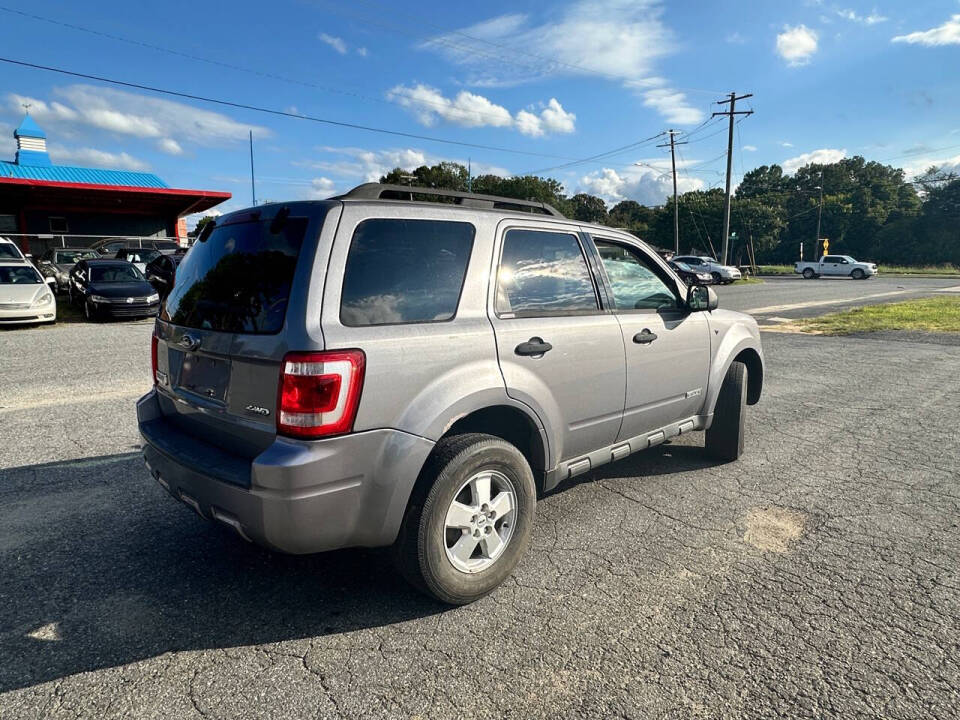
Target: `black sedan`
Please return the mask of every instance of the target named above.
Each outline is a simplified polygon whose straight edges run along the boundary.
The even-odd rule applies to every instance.
[[[713,284],[714,280],[711,274],[707,272],[700,272],[688,265],[682,262],[670,260],[668,264],[680,277],[687,285],[708,285]]]
[[[86,319],[112,317],[144,317],[157,314],[159,306],[159,295],[135,266],[127,261],[106,259],[87,259],[79,261],[70,272],[69,294],[71,302],[82,305]]]
[[[147,263],[145,273],[146,278],[159,294],[161,300],[165,299],[172,289],[174,284],[176,271],[185,254],[181,253],[167,255],[163,253]]]

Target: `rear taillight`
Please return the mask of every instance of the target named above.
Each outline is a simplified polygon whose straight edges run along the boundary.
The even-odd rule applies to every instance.
[[[277,430],[279,434],[302,438],[312,438],[347,433],[352,431],[362,388],[365,366],[365,355],[360,349],[328,352],[302,352],[288,353],[284,358],[280,376],[277,416]]]
[[[151,340],[151,352],[152,374],[153,383],[157,384],[158,358],[158,338],[156,334],[153,334]]]

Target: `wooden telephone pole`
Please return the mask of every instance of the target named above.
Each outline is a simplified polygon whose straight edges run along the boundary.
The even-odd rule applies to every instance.
[[[731,92],[729,98],[717,102],[719,105],[730,103],[730,110],[721,112],[713,112],[711,118],[720,115],[729,116],[729,126],[726,173],[726,187],[721,264],[727,264],[729,239],[730,213],[731,198],[730,194],[731,186],[733,140],[734,132],[734,115],[750,115],[754,111],[735,111],[735,101],[752,97],[752,93],[737,96],[735,92]]]
[[[675,142],[675,135],[679,134],[671,128],[668,132],[669,136],[669,143],[660,144],[656,147],[670,147],[671,155],[674,209],[674,251],[675,255],[679,255],[679,232],[678,209],[677,179],[675,159],[675,145],[686,144],[686,141],[680,142]]]

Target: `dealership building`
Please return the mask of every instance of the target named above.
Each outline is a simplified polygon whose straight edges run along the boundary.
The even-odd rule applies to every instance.
[[[207,210],[232,197],[228,192],[171,188],[155,174],[123,170],[79,167],[54,164],[47,150],[47,135],[28,113],[14,133],[18,147],[13,162],[0,160],[0,235],[15,240],[24,252],[37,254],[52,246],[85,246],[98,239],[109,237],[132,237],[175,238],[183,242],[187,234],[185,216]]]

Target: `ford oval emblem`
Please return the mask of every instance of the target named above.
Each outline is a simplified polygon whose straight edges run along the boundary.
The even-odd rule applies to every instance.
[[[200,340],[190,335],[184,335],[179,341],[179,345],[189,350],[196,350],[200,345]]]

